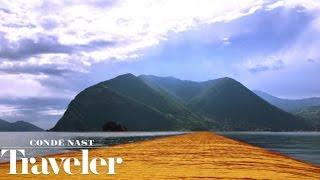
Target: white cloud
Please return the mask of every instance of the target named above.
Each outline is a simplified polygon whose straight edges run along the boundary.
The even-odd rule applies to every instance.
[[[169,34],[183,32],[207,24],[211,24],[219,22],[228,22],[251,14],[260,9],[267,9],[271,10],[279,7],[292,8],[300,6],[304,7],[308,10],[317,11],[320,6],[320,2],[313,0],[282,0],[278,1],[248,0],[235,1],[231,0],[190,0],[186,1],[176,0],[140,0],[136,1],[128,0],[113,1],[87,0],[72,1],[68,0],[18,0],[14,1],[8,0],[1,0],[0,5],[0,40],[0,50],[6,48],[14,51],[9,55],[19,57],[19,60],[13,60],[7,55],[0,56],[0,68],[6,69],[10,68],[23,71],[19,74],[3,74],[0,78],[1,89],[0,96],[27,97],[48,96],[52,95],[57,96],[70,96],[71,92],[55,92],[51,89],[42,85],[39,81],[49,77],[45,74],[30,74],[21,67],[31,67],[38,70],[44,70],[48,67],[60,70],[69,70],[79,72],[86,72],[87,67],[94,63],[110,60],[125,60],[137,58],[142,55],[142,50],[150,46],[154,46],[167,39]],[[43,37],[51,37],[47,49],[43,49]],[[30,43],[32,47],[19,47],[21,40]],[[226,38],[221,40],[225,45],[229,45],[232,34]],[[320,22],[314,22],[314,26],[319,27]],[[16,55],[24,52],[24,56]],[[6,46],[1,44],[5,42]],[[40,47],[40,50],[34,49]]]
[[[222,40],[224,45],[230,45],[231,43],[228,37],[224,37]]]
[[[265,91],[274,92],[274,95],[286,98],[304,98],[312,96],[319,97],[320,87],[317,82],[317,77],[319,77],[320,59],[320,53],[319,49],[320,45],[320,24],[319,11],[313,11],[314,18],[295,39],[292,43],[288,44],[282,48],[269,54],[261,54],[257,56],[251,57],[244,62],[237,65],[236,70],[240,71],[246,82],[245,83],[251,88],[256,89],[258,88]]]
[[[0,6],[7,11],[0,11],[0,32],[4,33],[4,37],[13,45],[19,40],[27,38],[33,39],[35,42],[39,41],[39,35],[57,37],[59,43],[66,46],[76,46],[87,45],[94,41],[101,41],[110,42],[110,45],[95,47],[90,51],[80,50],[74,50],[64,56],[76,56],[77,61],[87,65],[106,60],[115,59],[122,60],[139,57],[139,51],[147,47],[156,45],[167,38],[168,33],[172,32],[177,33],[188,30],[203,24],[209,24],[219,22],[227,22],[253,13],[260,8],[273,9],[279,7],[294,8],[292,7],[302,6],[310,10],[319,9],[320,5],[320,1],[308,0],[282,0],[274,2],[259,0],[244,0],[240,1],[228,0],[223,1],[217,0],[191,0],[187,1],[171,0],[159,0],[119,1],[111,2],[107,1],[103,4],[100,0],[80,1],[66,1],[58,0],[50,1],[36,0],[28,1],[20,0],[16,1],[4,0],[0,2]],[[46,54],[36,58],[40,60],[45,59],[51,63],[60,63],[61,59],[48,58]],[[65,57],[65,61],[74,61],[75,58]]]
[[[150,46],[156,45],[161,41],[166,39],[168,33],[173,32],[178,33],[202,24],[220,22],[226,22],[252,13],[263,6],[264,1],[248,0],[239,2],[231,0],[223,1],[218,1],[206,0],[200,1],[196,0],[188,1],[167,0],[153,1],[148,0],[134,1],[120,1],[105,7],[91,5],[96,1],[42,1],[38,0],[28,1],[1,1],[3,7],[11,13],[1,12],[0,24],[0,31],[4,33],[6,38],[13,43],[21,39],[30,38],[37,42],[39,34],[44,35],[57,37],[59,42],[64,45],[85,45],[97,40],[103,41],[115,42],[115,44],[105,47],[101,47],[89,52],[77,51],[72,53],[79,55],[80,59],[88,63],[97,62],[110,59],[125,59],[138,56],[137,51]],[[53,59],[51,62],[56,63]]]
[[[1,88],[0,94],[0,98],[10,98],[8,97],[17,98],[42,97],[46,97],[67,98],[73,97],[74,93],[67,90],[60,89],[58,90],[52,89],[41,84],[41,83],[38,81],[45,80],[49,77],[45,75],[40,75],[20,74],[1,74],[0,76]]]
[[[285,67],[290,68],[294,68],[298,69],[302,66],[314,66],[309,62],[318,62],[320,59],[320,53],[319,49],[320,43],[320,18],[317,17],[311,21],[304,29],[304,30],[293,43],[287,45],[281,49],[277,50],[277,51],[270,54],[265,54],[260,56],[252,57],[246,60],[243,64],[239,65],[239,67],[243,67],[247,69],[258,69],[262,67],[268,68],[265,70],[278,70],[285,66]],[[320,12],[317,13],[320,15]]]
[[[0,54],[0,68],[3,73],[0,78],[0,83],[3,88],[0,93],[0,97],[23,97],[72,96],[73,92],[59,92],[43,85],[38,81],[49,79],[48,68],[59,70],[68,70],[78,72],[86,72],[86,68],[93,63],[109,60],[125,60],[137,58],[142,55],[141,50],[150,46],[154,46],[167,39],[168,33],[178,33],[205,24],[230,21],[252,13],[263,6],[263,1],[250,0],[240,1],[228,0],[224,1],[216,0],[192,0],[188,1],[170,0],[113,1],[89,0],[90,1],[36,0],[25,1],[21,0],[14,1],[8,0],[2,0],[0,4]],[[54,70],[49,73],[59,73]],[[36,72],[30,73],[30,69]],[[14,57],[19,59],[10,59]]]
[[[0,117],[17,117],[22,116],[21,112],[14,106],[6,105],[1,105],[0,103]]]
[[[65,111],[65,109],[57,109],[49,108],[45,110],[38,112],[42,115],[46,115],[53,116],[63,115],[63,114]]]
[[[272,10],[279,7],[292,8],[299,7],[303,7],[307,9],[308,10],[319,10],[320,8],[320,1],[316,0],[279,0],[267,6],[268,11],[269,10]]]

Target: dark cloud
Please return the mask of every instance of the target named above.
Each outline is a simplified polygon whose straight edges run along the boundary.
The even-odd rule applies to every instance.
[[[46,20],[42,20],[40,24],[41,24],[42,27],[46,30],[51,30],[59,26],[59,23],[52,19],[44,19]]]
[[[256,73],[272,70],[278,70],[284,68],[284,64],[282,60],[277,60],[277,61],[273,63],[275,64],[268,66],[270,65],[265,65],[259,64],[254,67],[247,69],[250,70],[248,71],[252,73]]]
[[[10,10],[0,7],[0,11],[4,12],[5,13],[10,14],[11,13]]]
[[[53,36],[49,36],[39,35],[36,40],[34,39],[22,39],[17,42],[13,43],[9,42],[5,37],[4,34],[0,34],[0,43],[1,47],[0,50],[0,58],[3,58],[11,60],[18,60],[38,55],[45,54],[72,54],[74,53],[90,51],[104,47],[116,45],[116,42],[110,41],[105,41],[97,40],[92,41],[87,44],[75,45],[64,45],[59,42],[57,37]]]
[[[97,49],[111,46],[114,46],[120,43],[118,42],[111,41],[99,40],[94,40],[92,41],[87,44],[81,45],[77,45],[73,46],[73,50],[82,51],[92,51]]]
[[[16,43],[12,44],[3,37],[0,37],[1,42],[0,57],[0,58],[4,58],[12,60],[20,59],[25,58],[32,56],[41,54],[56,53],[67,53],[67,54],[72,52],[72,47],[63,45],[61,45],[58,41],[57,37],[51,36],[42,36],[44,37],[39,37],[37,41],[36,41],[32,39],[22,39]]]
[[[88,44],[83,45],[67,46],[62,45],[57,43],[55,38],[43,39],[37,42],[30,40],[25,40],[21,41],[19,45],[16,47],[1,46],[0,51],[0,59],[3,58],[16,61],[22,61],[26,59],[23,59],[31,56],[35,57],[38,55],[48,53],[70,53],[82,51],[92,51],[99,48],[108,46],[114,44],[106,41],[93,41]],[[31,64],[8,66],[0,66],[0,73],[13,74],[29,74],[38,75],[43,74],[53,76],[66,76],[73,75],[77,73],[83,73],[83,68],[82,70],[81,63],[78,68],[74,63],[74,67],[62,66],[54,63],[52,64]]]
[[[78,1],[72,0],[64,0],[62,4],[58,3],[54,1],[43,1],[39,7],[38,6],[38,10],[44,12],[44,13],[48,12],[52,13],[60,11],[62,8],[67,7],[71,7],[75,5],[79,5],[92,6],[96,8],[101,8],[105,10],[107,10],[115,6],[120,0],[89,0],[91,1],[85,0],[76,0]]]
[[[27,109],[32,108],[36,108],[38,109],[51,107],[52,108],[65,108],[68,103],[71,100],[64,98],[57,98],[47,97],[44,97],[40,98],[0,98],[0,101],[2,105],[13,105],[18,107]]]
[[[95,7],[106,8],[112,7],[119,2],[115,0],[96,0],[91,4],[94,4]]]
[[[9,113],[7,114],[4,112],[1,113],[2,116],[0,118],[11,122],[23,120],[34,124],[46,129],[52,128],[55,123],[61,118],[63,112],[66,108],[71,99],[53,98],[0,98],[0,105],[4,106],[13,107],[15,112],[14,115]],[[62,113],[55,113],[60,112]]]
[[[265,71],[270,70],[270,67],[266,66],[264,66],[260,65],[252,68],[247,69],[252,73],[257,73]]]
[[[36,26],[32,24],[20,24],[8,23],[4,23],[3,26],[11,28],[27,28],[32,29],[30,28],[35,28]]]
[[[42,74],[56,76],[64,76],[69,75],[75,73],[75,71],[68,69],[61,69],[55,65],[50,64],[48,65],[43,65],[39,66],[31,65],[18,66],[10,67],[0,67],[0,72],[2,72],[8,74],[29,74],[38,75]]]
[[[74,92],[78,92],[87,87],[90,85],[90,81],[89,83],[88,80],[85,79],[86,75],[86,74],[79,75],[82,73],[75,74],[77,73],[75,73],[69,76],[65,76],[61,77],[57,76],[50,76],[50,78],[47,78],[38,80],[39,83],[43,86],[49,88],[54,91],[66,94],[66,95],[71,93]]]
[[[309,62],[312,63],[316,62],[315,61],[315,59],[312,59],[310,58],[306,60]]]

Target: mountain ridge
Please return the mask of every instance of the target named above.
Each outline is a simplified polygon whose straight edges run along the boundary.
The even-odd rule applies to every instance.
[[[0,119],[0,131],[44,131],[44,130],[30,123],[23,121],[10,122]]]
[[[277,97],[263,91],[258,90],[254,90],[253,92],[271,104],[272,104],[285,111],[289,112],[293,112],[298,110],[301,109],[313,106],[320,106],[320,97],[316,97],[297,99],[286,99]]]
[[[198,82],[192,82],[199,85],[198,91],[189,101],[185,101],[188,105],[192,109],[208,118],[216,121],[223,126],[223,130],[246,130],[250,129],[273,130],[281,131],[282,130],[289,130],[294,127],[298,130],[303,123],[305,127],[300,128],[309,128],[302,119],[297,118],[290,114],[285,112],[263,100],[239,82],[229,77],[224,77],[213,80]],[[158,77],[153,81],[149,81],[155,76],[142,76],[149,82],[159,81],[155,84],[162,84]],[[176,90],[178,88],[169,87],[166,84],[161,86],[163,88],[167,88],[167,91]],[[290,124],[291,128],[287,128],[285,124]],[[173,92],[173,94],[177,94],[177,92]],[[185,81],[180,80],[180,83]],[[277,128],[274,124],[279,126]],[[177,82],[177,79],[173,80]]]
[[[83,123],[87,128],[79,130],[86,131],[97,131],[103,125],[101,121],[118,121],[121,123],[129,123],[129,124],[123,124],[130,130],[175,130],[180,129],[177,127],[182,127],[182,129],[199,129],[203,129],[206,127],[200,123],[196,122],[196,126],[194,121],[200,121],[201,117],[193,113],[181,104],[155,91],[137,77],[131,74],[124,74],[117,77],[91,86],[78,94],[75,99],[71,102],[66,112],[56,125],[52,130],[56,131],[61,130],[74,130],[71,125],[68,125],[69,128],[65,129],[61,123],[61,121],[66,121],[71,118],[76,123],[77,119],[76,118],[77,114],[84,121],[89,118],[96,123],[96,127]],[[166,128],[154,129],[150,123],[147,129],[143,127],[149,123],[145,118],[155,118],[153,123],[156,124],[156,120],[165,124]],[[140,127],[134,126],[130,124],[129,119],[133,119],[142,123]],[[78,101],[85,101],[93,106],[96,106],[96,109],[87,108],[84,103]],[[93,112],[100,108],[103,108],[95,113],[100,113],[100,116],[94,116],[88,112]],[[112,108],[113,115],[103,110],[103,109],[107,109],[111,112]],[[141,114],[135,114],[136,112],[132,111],[132,107]],[[105,102],[99,102],[100,98],[104,98]],[[83,96],[88,96],[92,100],[83,98]],[[135,118],[131,117],[133,113],[137,116]],[[124,115],[124,111],[128,113],[128,115]],[[149,116],[144,116],[146,112]],[[104,96],[107,94],[108,92],[108,96]]]
[[[216,130],[272,130],[276,131],[289,130],[298,130],[311,128],[304,121],[291,115],[268,103],[252,92],[238,81],[228,77],[200,82],[179,79],[171,77],[159,77],[151,75],[144,75],[136,76],[132,74],[124,74],[108,80],[104,81],[87,88],[78,94],[70,103],[67,110],[63,116],[51,130],[56,131],[99,131],[105,121],[114,121],[123,125],[130,130],[205,130],[209,129]]]

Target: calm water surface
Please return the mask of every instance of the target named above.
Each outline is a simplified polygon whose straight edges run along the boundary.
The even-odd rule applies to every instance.
[[[320,165],[320,132],[218,132],[218,134],[237,140],[241,141],[257,146],[281,153],[297,159],[311,163],[316,165]]]

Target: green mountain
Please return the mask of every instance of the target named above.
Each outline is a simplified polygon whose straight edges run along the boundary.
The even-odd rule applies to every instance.
[[[22,121],[19,121],[11,123],[0,119],[0,131],[42,131],[44,130],[30,123]]]
[[[303,120],[281,110],[263,100],[240,83],[230,78],[224,78],[202,82],[185,81],[170,77],[161,77],[142,75],[138,77],[131,74],[124,74],[113,79],[102,82],[92,86],[82,91],[72,100],[63,116],[51,130],[56,131],[101,131],[103,126],[109,122],[114,122],[126,127],[130,131],[182,130],[204,130],[208,129],[219,130],[271,130],[275,131],[296,130],[309,130],[310,126]]]
[[[197,82],[185,80],[181,80],[176,78],[170,77],[159,77],[151,75],[142,75],[138,77],[140,78],[151,87],[155,89],[156,90],[160,90],[164,91],[173,96],[173,97],[186,103],[190,102],[190,100],[204,90],[208,86],[208,82],[200,83],[202,82]]]
[[[320,129],[320,106],[312,106],[308,107],[302,108],[294,112],[292,112],[296,115],[306,119],[308,122],[312,124],[315,129],[319,131]]]
[[[153,76],[144,76],[146,75],[140,77],[151,86],[155,88],[161,88],[181,100],[191,109],[195,112],[202,115],[207,119],[217,122],[220,130],[270,130],[277,131],[296,130],[309,129],[311,128],[303,119],[294,117],[294,116],[281,110],[265,101],[252,92],[240,83],[230,78],[223,78],[202,82],[183,81],[173,78],[161,78]]]
[[[117,122],[125,126],[129,130],[145,131],[148,130],[195,130],[206,129],[207,125],[205,120],[200,116],[191,111],[181,103],[173,99],[167,94],[164,92],[157,91],[150,87],[139,78],[131,74],[124,74],[113,79],[99,83],[86,89],[77,95],[74,100],[70,103],[67,110],[63,116],[52,130],[57,131],[101,131],[104,124],[111,121]]]
[[[277,107],[285,111],[289,112],[293,112],[298,110],[301,109],[313,106],[320,106],[320,99],[319,97],[300,99],[284,99],[273,96],[267,93],[261,91],[255,90],[254,93],[255,93],[263,99]]]

